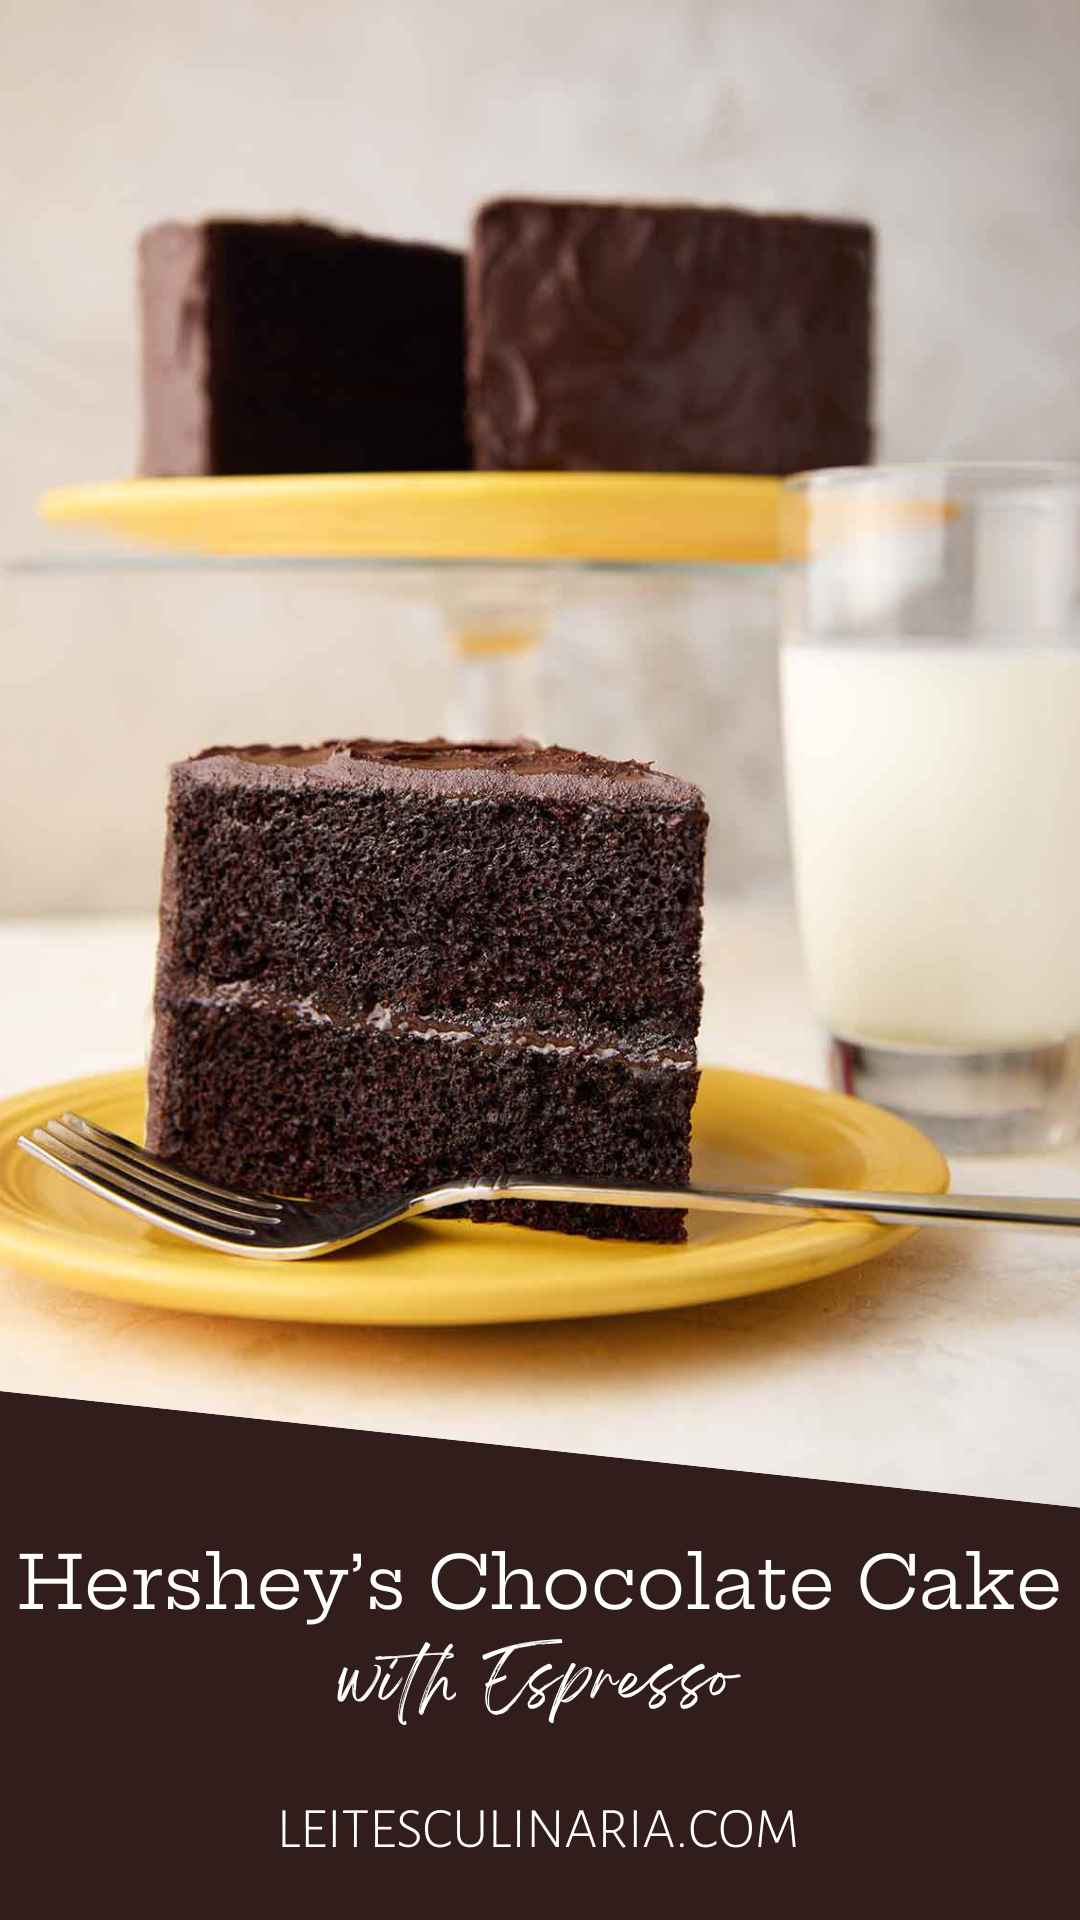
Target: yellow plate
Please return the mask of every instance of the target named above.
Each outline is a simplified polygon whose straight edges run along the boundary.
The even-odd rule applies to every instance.
[[[646,564],[769,563],[777,558],[780,483],[774,479],[737,476],[574,473],[396,473],[147,480],[57,488],[41,497],[40,512],[51,523],[89,526],[156,545],[218,555],[321,557],[422,561],[546,561]]]
[[[141,1138],[145,1077],[129,1070],[37,1090],[0,1104],[0,1259],[76,1289],[157,1308],[299,1321],[430,1325],[538,1320],[636,1312],[718,1300],[799,1283],[875,1256],[916,1230],[853,1220],[772,1225],[763,1220],[691,1216],[689,1243],[682,1247],[649,1246],[434,1219],[395,1229],[357,1248],[311,1262],[261,1263],[200,1250],[143,1225],[62,1179],[17,1149],[16,1137],[65,1109],[80,1112],[120,1133]],[[905,1122],[861,1102],[772,1079],[706,1068],[695,1112],[695,1176],[700,1179],[942,1192],[948,1185],[948,1168],[935,1147]]]

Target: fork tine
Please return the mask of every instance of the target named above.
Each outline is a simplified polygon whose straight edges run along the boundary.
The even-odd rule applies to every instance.
[[[132,1141],[70,1112],[64,1112],[61,1117],[63,1125],[90,1143],[139,1169],[166,1178],[171,1184],[189,1187],[203,1200],[213,1199],[243,1211],[248,1211],[260,1218],[277,1218],[283,1203],[273,1196],[242,1193],[220,1187],[180,1169]]]
[[[161,1195],[183,1209],[194,1206],[203,1213],[217,1218],[223,1223],[233,1221],[251,1227],[274,1224],[280,1216],[269,1213],[262,1215],[227,1204],[203,1193],[190,1183],[177,1181],[164,1172],[103,1147],[62,1121],[51,1119],[46,1124],[46,1132],[69,1149],[98,1164],[115,1176],[123,1175],[135,1180],[150,1192]]]
[[[188,1203],[162,1195],[142,1185],[134,1175],[115,1175],[103,1163],[42,1129],[35,1128],[32,1136],[22,1142],[35,1156],[82,1185],[156,1224],[166,1226],[176,1231],[233,1244],[257,1238],[255,1226],[244,1226],[200,1211],[196,1202]]]

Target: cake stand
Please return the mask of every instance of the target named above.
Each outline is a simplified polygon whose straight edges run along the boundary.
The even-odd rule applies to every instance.
[[[724,570],[768,567],[777,557],[780,483],[772,479],[713,475],[396,473],[145,480],[54,489],[41,500],[41,514],[53,526],[110,535],[113,549],[42,560],[42,567],[349,570],[379,587],[438,608],[457,663],[444,730],[453,739],[549,734],[554,716],[544,714],[540,690],[541,646],[557,616],[569,609],[648,593],[669,604],[681,584]]]

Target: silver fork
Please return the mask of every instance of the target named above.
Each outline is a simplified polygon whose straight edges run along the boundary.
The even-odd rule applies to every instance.
[[[228,1253],[264,1259],[307,1259],[371,1236],[384,1228],[445,1207],[469,1201],[517,1200],[695,1210],[836,1220],[853,1216],[886,1224],[950,1223],[1050,1227],[1080,1227],[1080,1201],[1017,1197],[942,1195],[799,1188],[723,1188],[640,1186],[595,1180],[553,1181],[514,1175],[389,1194],[374,1200],[325,1205],[303,1200],[230,1190],[186,1173],[138,1145],[77,1115],[66,1113],[18,1140],[23,1150],[92,1193],[181,1238]]]

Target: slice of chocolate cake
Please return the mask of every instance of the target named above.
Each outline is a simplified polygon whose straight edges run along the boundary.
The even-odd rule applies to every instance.
[[[138,250],[143,382],[142,472],[151,477],[460,468],[470,464],[465,436],[463,260],[444,248],[340,232],[304,221],[209,220],[197,225],[166,223],[143,233]]]
[[[378,743],[357,739],[314,748],[215,748],[172,769],[147,1136],[153,1149],[223,1183],[331,1199],[510,1171],[682,1183],[688,1180],[700,994],[699,953],[706,812],[697,789],[645,766],[529,744]],[[673,1241],[685,1233],[682,1213],[512,1202],[472,1208],[473,1216],[602,1236]]]
[[[863,223],[675,205],[615,205],[501,199],[484,207],[477,217],[467,272],[470,428],[476,464],[482,468],[626,470],[787,474],[805,468],[863,463],[871,457],[873,231]]]

